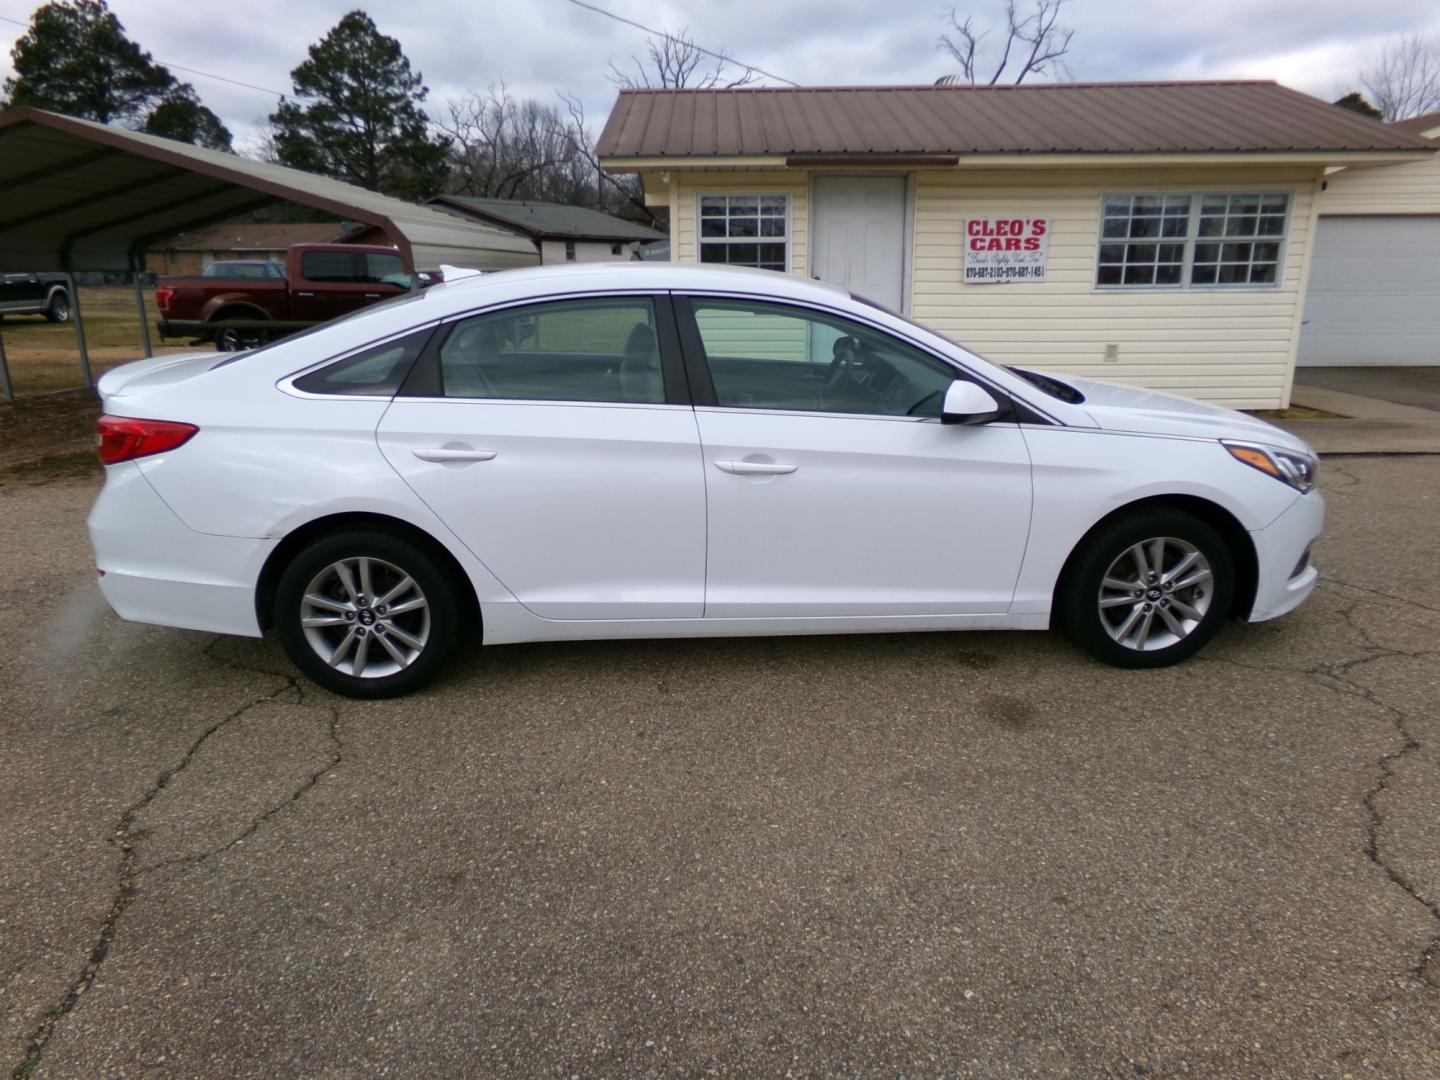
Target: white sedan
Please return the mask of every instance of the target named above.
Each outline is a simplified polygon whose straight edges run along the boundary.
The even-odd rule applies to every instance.
[[[1268,620],[1296,608],[1315,587],[1310,552],[1324,521],[1312,450],[1283,431],[1237,412],[1133,388],[999,367],[910,321],[833,287],[769,272],[653,264],[615,264],[487,273],[402,298],[247,354],[156,358],[115,369],[101,380],[100,452],[108,475],[89,521],[104,596],[124,619],[251,637],[273,628],[294,664],[314,681],[343,694],[378,698],[418,688],[472,632],[484,642],[1062,627],[1093,656],[1124,667],[1164,666],[1192,655],[1229,619]]]

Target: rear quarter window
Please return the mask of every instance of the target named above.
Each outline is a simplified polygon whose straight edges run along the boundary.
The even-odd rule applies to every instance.
[[[394,396],[423,350],[432,332],[427,329],[400,339],[366,349],[295,379],[293,384],[296,389],[313,394],[352,396]]]

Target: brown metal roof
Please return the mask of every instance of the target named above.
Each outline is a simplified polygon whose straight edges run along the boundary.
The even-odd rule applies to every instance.
[[[1420,135],[1424,132],[1440,127],[1440,110],[1396,121],[1390,124],[1391,128],[1413,135]]]
[[[598,155],[607,160],[662,157],[691,158],[767,155],[856,155],[1103,153],[1362,152],[1434,149],[1432,145],[1401,130],[1271,82],[1211,82],[1050,84],[994,87],[841,87],[622,91],[599,140]]]
[[[155,244],[156,248],[175,251],[198,252],[231,251],[237,252],[258,251],[279,251],[299,243],[323,243],[339,241],[348,231],[343,224],[275,223],[227,223],[187,230]]]

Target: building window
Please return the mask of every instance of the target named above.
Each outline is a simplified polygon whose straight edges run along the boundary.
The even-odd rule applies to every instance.
[[[565,243],[565,257],[567,261],[576,261],[576,245],[574,240],[567,240]]]
[[[1289,209],[1288,193],[1216,193],[1212,194],[1117,195],[1104,197],[1096,282],[1100,288],[1271,286],[1279,281],[1281,251]]]
[[[788,195],[749,194],[745,195],[700,195],[699,200],[699,259],[703,263],[753,267],[784,272],[788,264]]]

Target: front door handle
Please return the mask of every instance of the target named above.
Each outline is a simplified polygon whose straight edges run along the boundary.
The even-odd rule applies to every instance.
[[[314,292],[304,291],[298,291],[295,295],[301,298],[312,298],[316,295]]]
[[[498,452],[493,450],[483,450],[452,448],[416,448],[413,452],[416,457],[422,460],[433,462],[448,462],[487,461],[495,458]]]
[[[795,464],[722,459],[715,462],[716,467],[725,472],[738,475],[792,474],[798,470]]]

